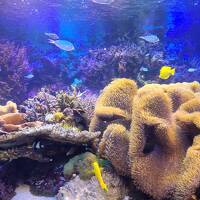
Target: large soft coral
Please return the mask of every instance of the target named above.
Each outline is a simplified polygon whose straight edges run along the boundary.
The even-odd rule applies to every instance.
[[[125,111],[127,108],[132,115],[130,123],[130,127],[123,126],[123,123],[116,123],[116,118],[112,116],[104,119],[104,127],[102,131],[101,124],[96,120],[98,113],[95,114],[91,128],[96,127],[96,131],[101,130],[103,135],[99,144],[98,149],[100,155],[110,160],[117,171],[123,175],[131,176],[133,182],[139,189],[157,199],[162,199],[172,197],[175,199],[189,200],[200,185],[200,166],[199,151],[200,147],[199,143],[200,123],[200,85],[197,81],[192,83],[180,83],[167,85],[151,84],[139,89],[136,95],[136,91],[128,93],[126,98],[121,98],[115,106],[116,109],[121,109],[121,105],[126,105]],[[108,92],[106,95],[105,90],[97,101],[97,109],[99,106],[99,102],[104,95],[112,103],[113,94]],[[132,100],[127,103],[127,99],[131,96]],[[102,112],[101,116],[107,115],[107,109],[106,113]],[[126,84],[122,90],[126,91]],[[109,87],[112,87],[113,82]],[[120,85],[114,86],[119,87]]]
[[[132,104],[133,98],[137,91],[137,86],[135,82],[131,80],[127,79],[123,78],[125,79],[116,79],[103,90],[102,93],[96,102],[95,113],[90,125],[90,130],[93,131],[97,130],[105,126],[105,122],[111,121],[113,120],[130,121],[132,113]]]

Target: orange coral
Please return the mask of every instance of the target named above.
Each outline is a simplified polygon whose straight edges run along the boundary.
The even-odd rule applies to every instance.
[[[10,132],[17,131],[22,128],[27,127],[32,127],[39,126],[43,123],[38,121],[34,122],[27,122],[26,119],[26,115],[23,113],[6,113],[8,114],[1,115],[0,118],[0,126],[1,126],[3,131]]]
[[[165,85],[153,84],[147,85],[137,91],[136,86],[131,91],[127,89],[130,85],[123,85],[123,90],[120,86],[120,79],[118,79],[117,84],[111,83],[103,92],[97,101],[96,110],[93,122],[91,126],[92,129],[103,131],[103,135],[99,144],[98,150],[101,156],[105,157],[110,160],[115,168],[120,174],[131,176],[135,185],[143,191],[157,199],[162,199],[172,197],[175,199],[187,200],[191,198],[195,191],[200,185],[200,132],[200,85],[198,82],[188,83],[181,83]],[[125,121],[130,120],[130,127],[124,126],[124,124],[116,120],[113,109],[113,106],[117,114],[118,120],[125,113],[124,117]],[[99,116],[107,116],[102,120],[104,126],[102,130],[102,123],[98,123]],[[120,94],[119,91],[129,91],[122,94],[128,97],[115,95]],[[101,109],[102,104],[107,109]],[[132,118],[126,118],[132,114]],[[119,113],[118,109],[124,111]],[[110,88],[114,89],[111,93]]]

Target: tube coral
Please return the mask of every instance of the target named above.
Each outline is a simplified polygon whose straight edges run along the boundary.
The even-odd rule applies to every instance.
[[[147,194],[158,200],[168,198],[186,200],[190,199],[200,185],[200,162],[199,155],[200,113],[200,85],[197,81],[192,83],[181,83],[165,85],[153,84],[146,85],[138,90],[133,90],[123,94],[127,97],[121,98],[117,95],[115,101],[111,97],[115,96],[106,87],[97,101],[95,112],[91,127],[100,130],[103,120],[103,134],[98,146],[98,150],[100,155],[110,160],[117,171],[123,175],[130,176],[137,187]],[[107,114],[109,109],[105,110],[101,109],[102,113],[98,112],[104,95],[105,97],[111,96],[104,105],[108,106],[112,105],[116,101],[119,103],[114,105],[115,110],[121,110],[132,115],[130,119],[130,127],[128,128],[121,123],[116,122],[112,109],[110,109],[110,115]],[[96,123],[99,116],[110,116],[104,118],[100,123]],[[126,91],[129,86],[125,85],[122,91]],[[120,88],[120,84],[115,84],[116,87]],[[122,109],[121,105],[126,106]],[[118,83],[121,83],[119,78]],[[130,98],[128,102],[127,98]],[[112,86],[112,84],[108,88]]]

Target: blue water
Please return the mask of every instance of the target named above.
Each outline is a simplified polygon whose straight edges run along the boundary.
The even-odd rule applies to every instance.
[[[5,0],[0,0],[0,40],[5,41],[14,42],[16,46],[21,46],[26,47],[29,66],[29,70],[26,75],[30,78],[25,82],[29,85],[30,90],[39,88],[47,84],[63,83],[69,85],[74,83],[88,88],[100,90],[105,84],[98,84],[98,77],[102,77],[97,75],[93,77],[94,81],[93,87],[86,81],[79,69],[81,58],[85,56],[95,56],[89,54],[90,51],[100,49],[108,49],[113,45],[119,46],[125,43],[137,43],[140,36],[151,34],[158,36],[160,40],[160,45],[166,60],[166,64],[177,65],[183,65],[179,69],[174,80],[170,81],[190,81],[197,78],[196,75],[193,79],[179,73],[183,69],[185,65],[189,68],[194,59],[198,60],[195,65],[199,65],[200,47],[200,2],[197,0],[183,0],[179,1],[173,0],[115,0],[112,4],[104,5],[95,3],[90,0],[17,0],[9,1]],[[48,43],[48,37],[44,34],[48,32],[54,33],[58,35],[60,39],[69,41],[75,46],[75,51],[71,52],[67,52],[53,45]],[[112,78],[120,76],[111,70],[107,69],[105,73],[114,73],[106,79],[107,74],[103,78],[106,83]],[[127,69],[125,77],[137,79],[138,71],[131,75],[131,69]],[[48,72],[48,62],[53,63],[58,66],[57,70],[50,67]],[[155,80],[153,73],[149,72],[148,79]],[[34,78],[28,75],[34,71]],[[97,58],[100,63],[102,58]],[[47,72],[48,76],[45,76]]]

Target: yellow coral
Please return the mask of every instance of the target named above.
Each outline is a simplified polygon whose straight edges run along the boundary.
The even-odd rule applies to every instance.
[[[18,112],[17,107],[17,105],[13,102],[12,101],[8,101],[5,106],[0,106],[0,115],[3,115],[9,113],[14,113]]]
[[[55,122],[59,122],[64,118],[64,114],[61,112],[55,112],[54,114],[54,118]]]
[[[95,112],[90,128],[92,130],[101,130],[103,134],[98,147],[100,155],[110,160],[115,168],[120,174],[130,176],[134,180],[134,184],[141,190],[157,199],[170,198],[172,195],[174,199],[187,200],[191,198],[195,191],[200,185],[200,156],[199,152],[200,148],[200,141],[199,137],[200,133],[200,85],[198,82],[188,83],[179,83],[166,85],[152,84],[146,85],[137,91],[137,87],[134,82],[129,81],[126,79],[117,79],[105,88],[97,101]],[[125,126],[128,121],[130,126]],[[123,84],[126,82],[130,84]]]

